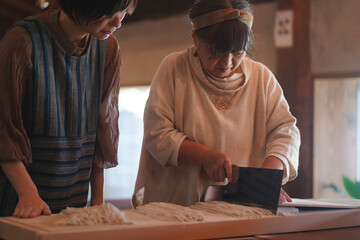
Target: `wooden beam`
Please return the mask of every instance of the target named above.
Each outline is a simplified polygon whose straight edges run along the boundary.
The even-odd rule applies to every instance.
[[[292,9],[294,14],[293,23],[293,35],[294,43],[292,48],[277,49],[277,77],[284,91],[285,96],[289,103],[291,111],[298,120],[297,124],[301,134],[301,141],[298,177],[292,182],[287,183],[284,188],[291,196],[301,198],[311,198],[313,194],[313,96],[314,86],[311,71],[310,40],[310,6],[311,0],[278,0],[279,10]]]
[[[147,19],[157,19],[170,16],[176,14],[183,12],[187,12],[195,0],[154,0],[150,1],[146,0],[139,0],[137,7],[133,15],[129,17],[125,18],[125,22],[132,22]],[[249,0],[250,3],[253,4],[270,2],[274,2],[277,0]]]
[[[274,2],[277,0],[249,0],[249,3],[252,4],[263,3],[270,2]]]
[[[41,11],[41,9],[40,8],[36,6],[36,4],[35,0],[30,1],[18,0],[0,0],[1,5],[6,4],[16,9],[16,10],[24,12],[27,15],[32,15]]]
[[[360,73],[359,71],[353,72],[329,72],[317,74],[312,73],[314,81],[316,79],[332,79],[336,80],[339,78],[358,78],[360,77]]]
[[[130,17],[124,18],[125,22],[132,22],[147,19],[158,19],[182,12],[183,11],[187,11],[193,2],[193,0],[154,0],[150,1],[146,0],[138,0],[138,4],[134,13]]]
[[[12,22],[16,22],[15,21],[20,19],[24,17],[23,15],[16,12],[12,12],[5,8],[0,8],[0,16],[3,18],[8,20]]]

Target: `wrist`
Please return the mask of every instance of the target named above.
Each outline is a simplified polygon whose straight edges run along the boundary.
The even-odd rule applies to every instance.
[[[199,154],[200,163],[203,168],[206,163],[206,159],[210,159],[213,154],[212,151],[214,151],[206,147],[205,146]]]
[[[31,187],[25,187],[22,189],[17,190],[17,192],[19,199],[24,198],[28,198],[30,196],[39,196],[38,191],[35,185]]]
[[[204,162],[204,160],[209,153],[210,149],[204,145],[200,143],[192,141],[188,139],[184,139],[184,140],[181,145],[179,150],[178,159],[179,162],[186,162],[194,164],[199,166],[203,166]]]
[[[91,197],[90,204],[90,206],[98,205],[102,205],[104,203],[103,198],[104,197]]]

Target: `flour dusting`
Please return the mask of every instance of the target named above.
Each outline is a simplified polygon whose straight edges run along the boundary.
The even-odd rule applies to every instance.
[[[152,217],[161,221],[184,222],[194,222],[203,221],[204,217],[200,212],[180,205],[170,203],[160,202],[154,202],[142,206],[138,206],[135,210],[135,212]]]
[[[120,210],[112,204],[109,203],[90,207],[80,208],[67,208],[61,211],[59,215],[65,216],[67,218],[55,222],[55,225],[86,225],[109,224],[133,224],[132,222],[127,220],[124,212]]]
[[[199,202],[191,206],[192,209],[194,209],[208,212],[223,215],[240,218],[248,219],[257,218],[261,218],[267,216],[275,216],[271,211],[264,209],[256,207],[251,207],[237,204],[233,204],[225,202],[219,201],[210,201],[208,202]]]

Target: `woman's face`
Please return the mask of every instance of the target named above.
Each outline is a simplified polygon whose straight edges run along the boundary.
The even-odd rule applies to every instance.
[[[95,20],[91,21],[87,24],[83,24],[83,30],[84,30],[93,36],[99,39],[106,39],[111,35],[112,35],[114,31],[115,31],[122,26],[121,25],[122,21],[126,14],[126,11],[122,11],[116,13],[110,17],[105,17],[105,16]]]
[[[241,62],[244,58],[246,54],[244,51],[237,53],[229,53],[221,55],[216,57],[212,57],[210,45],[198,39],[197,38],[194,42],[197,50],[198,56],[202,64],[203,68],[210,73],[215,76],[221,78],[229,77],[235,73]]]

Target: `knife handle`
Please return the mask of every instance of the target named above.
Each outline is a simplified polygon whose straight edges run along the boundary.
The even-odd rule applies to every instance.
[[[232,164],[232,179],[231,183],[236,183],[238,179],[239,175],[238,167],[239,168],[237,165]]]

